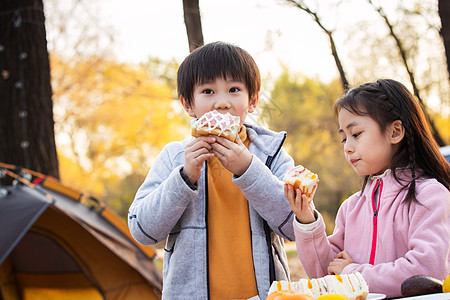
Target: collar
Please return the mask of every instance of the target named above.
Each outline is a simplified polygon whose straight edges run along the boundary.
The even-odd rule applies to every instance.
[[[385,177],[391,173],[392,173],[392,170],[391,169],[387,169],[385,172],[379,175],[372,175],[368,178],[371,180],[374,180],[381,179]]]
[[[246,144],[248,136],[247,134],[247,130],[245,125],[242,125],[242,126],[238,135],[239,135],[239,137],[244,144]]]

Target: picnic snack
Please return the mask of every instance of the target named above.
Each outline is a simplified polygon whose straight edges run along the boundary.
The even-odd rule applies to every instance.
[[[193,137],[206,136],[211,134],[224,137],[233,142],[234,142],[239,131],[240,125],[240,117],[234,116],[229,113],[222,114],[217,111],[213,110],[214,111],[207,112],[193,123],[191,133]]]
[[[443,284],[442,291],[445,293],[450,293],[450,274],[444,279]]]
[[[268,300],[314,300],[314,299],[311,295],[303,293],[297,291],[287,290],[279,290],[281,291],[276,291],[268,295],[269,296],[265,299]]]
[[[300,189],[308,198],[308,202],[311,202],[316,190],[319,180],[318,175],[314,173],[300,165],[299,165],[287,172],[283,180],[287,183],[291,185],[296,189]]]
[[[312,296],[316,299],[322,295],[333,294],[341,295],[351,300],[366,300],[369,293],[369,289],[367,283],[359,272],[355,272],[350,274],[332,275],[327,275],[323,277],[315,279],[301,279],[297,282],[281,281],[274,281],[269,290],[269,297],[272,292],[286,290],[299,291],[297,292],[305,293]]]
[[[347,300],[347,297],[338,294],[332,293],[334,294],[329,294],[323,295],[318,297],[317,300]]]

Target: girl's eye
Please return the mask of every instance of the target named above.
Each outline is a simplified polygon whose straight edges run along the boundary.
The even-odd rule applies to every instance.
[[[240,91],[240,89],[236,87],[234,87],[230,89],[230,93],[235,93]]]
[[[213,90],[209,89],[205,89],[205,91],[204,89],[202,93],[205,94],[213,94],[214,93]]]
[[[341,143],[345,143],[346,141],[345,137],[344,139],[341,140]]]
[[[356,138],[362,133],[356,133],[352,135],[355,139]]]

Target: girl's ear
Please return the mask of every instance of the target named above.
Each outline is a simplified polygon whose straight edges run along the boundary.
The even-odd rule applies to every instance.
[[[248,113],[253,113],[256,109],[256,107],[259,101],[259,93],[256,94],[256,95],[249,99]]]
[[[190,117],[196,117],[194,111],[193,106],[190,105],[186,99],[182,96],[180,96],[180,100],[183,106],[183,107],[187,113]]]
[[[405,135],[405,129],[403,125],[401,120],[396,120],[391,124],[390,129],[390,135],[391,143],[393,144],[397,144],[400,142],[401,142]]]

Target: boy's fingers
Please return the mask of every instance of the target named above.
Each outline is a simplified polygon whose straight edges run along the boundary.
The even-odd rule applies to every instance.
[[[236,137],[235,141],[233,141],[239,145],[243,145],[243,143],[241,139],[240,138],[239,133]]]
[[[214,136],[216,142],[226,148],[231,149],[234,143],[227,139],[223,137],[218,136]]]

